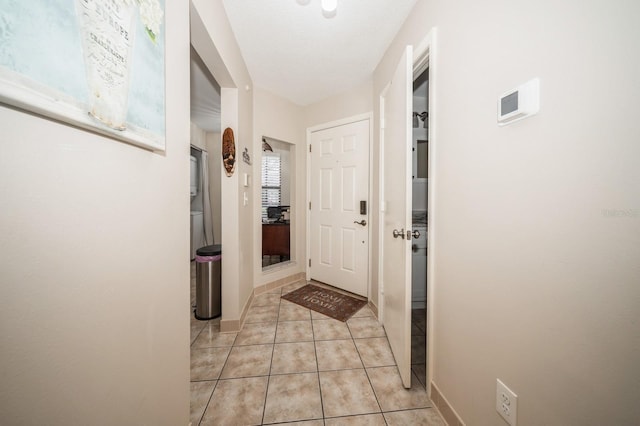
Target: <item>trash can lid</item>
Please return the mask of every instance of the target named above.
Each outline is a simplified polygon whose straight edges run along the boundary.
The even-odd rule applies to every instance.
[[[222,251],[220,243],[215,245],[211,245],[202,247],[198,249],[197,248],[196,254],[200,256],[212,256],[221,255],[221,251]]]

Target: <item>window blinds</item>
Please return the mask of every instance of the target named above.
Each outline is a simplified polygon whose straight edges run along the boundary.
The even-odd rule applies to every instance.
[[[262,161],[262,220],[267,221],[267,207],[272,206],[280,206],[281,200],[281,159],[279,153],[263,152]]]

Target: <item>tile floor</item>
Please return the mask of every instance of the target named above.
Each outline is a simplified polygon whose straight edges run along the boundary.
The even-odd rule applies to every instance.
[[[243,329],[238,333],[219,333],[219,320],[199,321],[191,318],[191,421],[193,425],[250,425],[273,424],[326,425],[445,425],[427,395],[423,384],[415,374],[420,374],[420,364],[413,365],[413,387],[408,390],[403,388],[385,333],[368,307],[364,307],[346,323],[331,319],[321,314],[280,299],[280,295],[301,287],[306,282],[300,282],[255,297]],[[195,272],[192,267],[192,295]],[[420,352],[416,341],[414,352]],[[416,322],[416,335],[420,326]]]
[[[412,355],[411,357],[412,369],[414,376],[418,378],[420,384],[426,388],[426,313],[425,309],[412,309],[412,320],[411,337],[412,341],[411,345]]]

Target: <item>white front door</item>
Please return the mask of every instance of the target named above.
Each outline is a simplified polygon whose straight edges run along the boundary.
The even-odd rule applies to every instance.
[[[411,221],[412,189],[411,184],[412,162],[412,131],[411,112],[412,106],[413,58],[412,47],[408,46],[394,74],[381,99],[383,122],[381,138],[382,201],[381,205],[382,237],[382,271],[383,324],[404,385],[408,389],[411,385],[411,233]]]
[[[369,119],[311,132],[310,193],[310,278],[362,296],[368,297],[369,211],[369,141],[370,123]]]

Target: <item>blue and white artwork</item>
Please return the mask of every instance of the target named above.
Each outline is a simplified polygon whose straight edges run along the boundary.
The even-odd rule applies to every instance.
[[[144,147],[162,151],[165,147],[165,55],[164,0],[0,0],[0,101]]]

